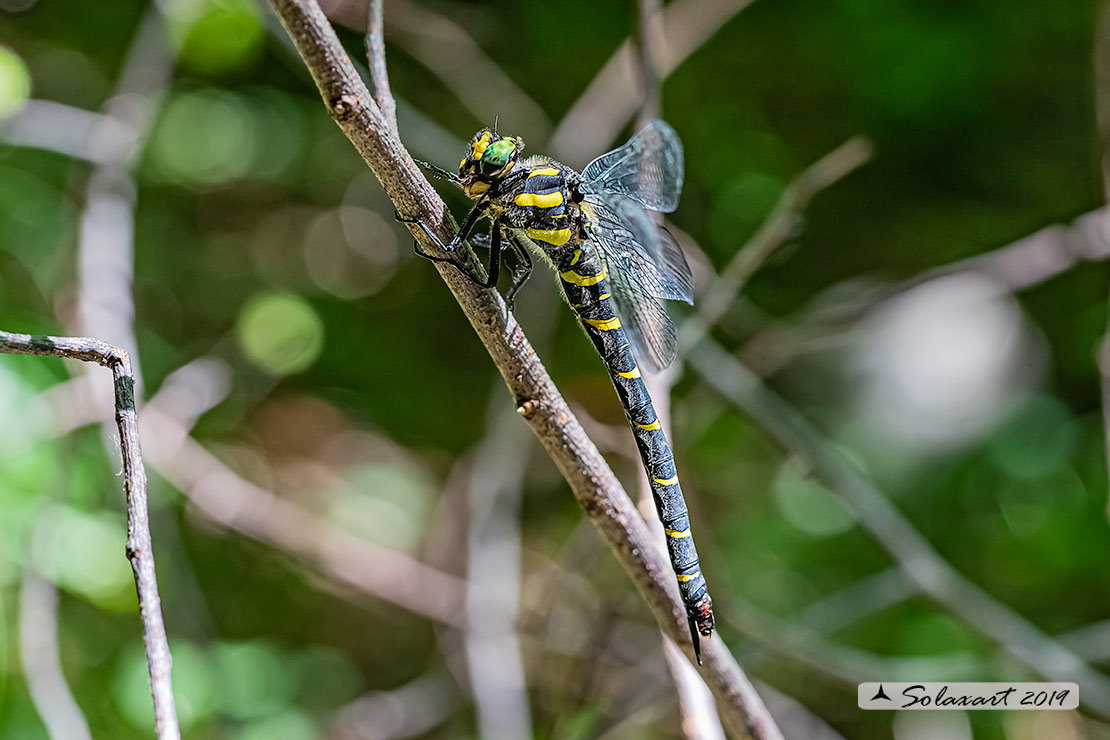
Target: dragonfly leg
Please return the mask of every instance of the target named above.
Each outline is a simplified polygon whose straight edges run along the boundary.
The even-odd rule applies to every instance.
[[[395,220],[402,223],[410,224],[414,223],[418,225],[432,243],[441,249],[448,252],[454,252],[465,242],[475,227],[479,219],[484,215],[487,205],[486,201],[481,201],[472,209],[462,227],[449,243],[444,244],[422,218],[409,219],[402,217],[395,208]],[[422,253],[418,249],[417,254]]]
[[[490,266],[488,272],[488,278],[484,279],[464,263],[449,257],[441,257],[430,253],[423,250],[418,241],[413,240],[414,254],[430,261],[450,264],[458,270],[472,282],[484,288],[490,288],[496,285],[499,271],[500,259],[499,251],[491,252]]]
[[[527,249],[523,248],[516,239],[509,238],[509,244],[517,258],[517,262],[513,269],[512,282],[506,298],[507,305],[510,312],[514,309],[516,294],[530,277],[533,270],[533,263]]]
[[[486,207],[484,203],[479,203],[470,213],[462,228],[448,244],[444,244],[422,218],[406,219],[395,209],[395,220],[402,223],[418,225],[430,241],[445,252],[455,252],[470,235]],[[430,253],[422,249],[418,241],[414,241],[414,254],[431,261],[450,264],[470,280],[484,288],[490,288],[496,285],[500,266],[500,247],[491,250],[490,265],[488,271],[488,277],[484,279],[477,274],[467,265],[450,257],[441,257]],[[498,233],[499,229],[495,224],[494,233]]]

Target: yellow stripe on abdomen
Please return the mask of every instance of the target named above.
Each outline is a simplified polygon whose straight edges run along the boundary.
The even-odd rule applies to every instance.
[[[556,191],[551,193],[544,194],[522,193],[515,197],[514,203],[519,206],[534,206],[544,208],[558,206],[563,203],[563,197],[561,192]]]
[[[650,431],[657,430],[661,430],[661,426],[659,420],[657,419],[650,423],[651,424],[644,425],[633,422],[638,427],[642,429]]]
[[[679,582],[687,582],[695,579],[701,575],[699,570],[691,574],[676,574],[676,577]]]
[[[688,528],[684,530],[678,531],[667,528],[665,528],[665,531],[668,536],[675,538],[687,538],[691,537],[691,530]]]
[[[627,372],[615,371],[617,375],[629,379],[640,378],[641,374],[638,366],[634,366],[631,370]],[[657,428],[659,427],[654,427],[638,425],[645,429],[653,428]]]
[[[573,271],[560,272],[560,278],[565,282],[583,287],[587,286],[594,285],[607,278],[605,270],[593,276],[585,276]]]
[[[657,483],[661,485],[667,486],[674,485],[678,483],[678,479],[677,475],[667,479],[663,479],[653,478],[652,480]]]
[[[600,330],[607,331],[614,330],[622,327],[619,318],[613,317],[613,318],[602,320],[581,319],[587,324]]]
[[[561,246],[567,243],[571,237],[571,230],[567,228],[551,230],[535,229],[525,229],[525,233],[532,239],[540,241],[556,246]]]

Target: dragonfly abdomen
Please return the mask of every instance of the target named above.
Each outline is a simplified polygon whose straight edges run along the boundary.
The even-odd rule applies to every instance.
[[[606,364],[632,430],[651,488],[658,515],[663,525],[670,558],[690,621],[698,633],[707,636],[712,633],[714,623],[711,602],[691,532],[688,512],[675,466],[673,453],[667,440],[607,287],[607,274],[587,246],[570,250],[558,266],[561,285],[587,334]]]

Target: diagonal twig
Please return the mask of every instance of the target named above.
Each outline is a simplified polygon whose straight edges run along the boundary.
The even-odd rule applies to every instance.
[[[664,635],[662,639],[663,655],[676,690],[684,737],[702,740],[724,740],[724,731],[709,689],[673,642]],[[664,44],[661,22],[661,0],[638,0],[636,4],[636,30],[634,44],[641,84],[642,101],[636,127],[641,127],[662,115],[662,80],[657,71],[661,48]],[[671,413],[671,391],[677,368],[673,367],[656,374],[646,374],[643,379],[654,404],[657,419],[668,439],[674,439],[670,423]],[[640,466],[638,507],[655,536],[655,546],[664,548],[666,539],[654,505],[653,494],[645,469]],[[662,225],[662,214],[649,214],[655,224]]]
[[[156,397],[144,410],[144,431],[149,431],[151,467],[177,488],[209,518],[224,527],[296,555],[338,582],[427,618],[461,628],[462,585],[457,578],[406,555],[373,544],[328,523],[307,509],[280,497],[242,478],[191,437],[183,424],[160,410]]]
[[[1094,669],[1081,657],[977,586],[949,564],[860,468],[835,449],[795,408],[763,386],[761,380],[708,337],[689,355],[688,362],[704,381],[730,402],[750,415],[777,441],[811,466],[816,476],[848,502],[861,526],[887,551],[917,589],[957,615],[1016,660],[1049,680],[1075,682],[1082,686],[1082,703],[1103,716],[1110,716],[1110,678]]]
[[[120,440],[128,521],[127,556],[133,570],[138,595],[144,642],[152,688],[157,736],[160,740],[179,740],[180,734],[174,703],[171,675],[172,662],[161,610],[150,531],[146,489],[147,481],[140,448],[135,401],[135,381],[128,354],[114,346],[93,338],[18,334],[0,331],[0,353],[61,357],[99,364],[112,370],[115,390],[115,416]]]
[[[626,39],[609,59],[564,117],[551,138],[549,149],[552,154],[574,164],[582,164],[590,156],[603,149],[638,112],[641,102],[638,88],[633,84],[635,63],[632,39]],[[656,72],[660,79],[665,78],[734,16],[755,0],[676,0],[666,5],[661,14],[667,42],[656,64]]]
[[[758,230],[725,267],[699,302],[698,312],[683,325],[679,337],[679,355],[683,355],[694,347],[726,313],[747,281],[770,256],[790,238],[800,214],[818,192],[840,180],[866,163],[872,155],[872,146],[866,138],[855,137],[842,144],[806,169],[787,187],[770,213]]]
[[[397,133],[396,103],[391,90],[385,56],[383,14],[383,0],[369,0],[367,30],[365,42],[370,73],[374,88],[375,100],[392,132]]]
[[[516,321],[497,294],[474,285],[452,267],[435,265],[488,351],[515,400],[518,412],[529,424],[570,485],[572,491],[649,604],[661,628],[693,658],[685,616],[667,561],[651,545],[650,533],[607,464],[577,422]],[[397,136],[390,132],[384,118],[346,54],[323,12],[314,0],[270,0],[316,82],[330,115],[364,158],[399,211],[406,217],[423,219],[444,243],[454,235],[454,225],[442,200],[419,171]],[[702,672],[720,704],[724,721],[741,737],[778,738],[782,735],[768,719],[758,694],[720,638],[707,641]],[[436,248],[418,227],[409,227],[425,249],[434,253]]]
[[[85,717],[68,687],[61,665],[58,646],[58,594],[56,586],[41,576],[32,565],[24,569],[20,593],[20,650],[27,687],[32,701],[52,740],[93,740]],[[44,515],[40,514],[38,529],[41,529]]]

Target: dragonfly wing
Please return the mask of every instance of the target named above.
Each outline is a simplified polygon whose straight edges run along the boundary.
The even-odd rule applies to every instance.
[[[643,287],[631,281],[627,273],[621,271],[616,261],[607,253],[601,258],[609,277],[608,286],[635,357],[650,371],[658,371],[668,366],[675,359],[677,348],[677,330],[659,299],[644,291]]]
[[[626,197],[610,192],[587,196],[583,204],[591,234],[601,251],[615,267],[628,274],[630,281],[642,287],[652,297],[692,303],[693,277],[682,251],[668,231],[654,222],[639,204]]]
[[[692,282],[689,269],[681,252],[668,233],[653,222],[640,205],[626,197],[613,194],[590,196],[584,204],[589,236],[605,266],[610,291],[635,354],[650,370],[659,370],[669,365],[676,355],[677,332],[660,299],[691,300]]]
[[[623,195],[654,211],[670,212],[677,208],[684,177],[683,149],[677,134],[669,124],[658,120],[646,125],[621,147],[602,155],[586,166],[582,173],[583,181],[579,188],[582,193],[611,193]]]

